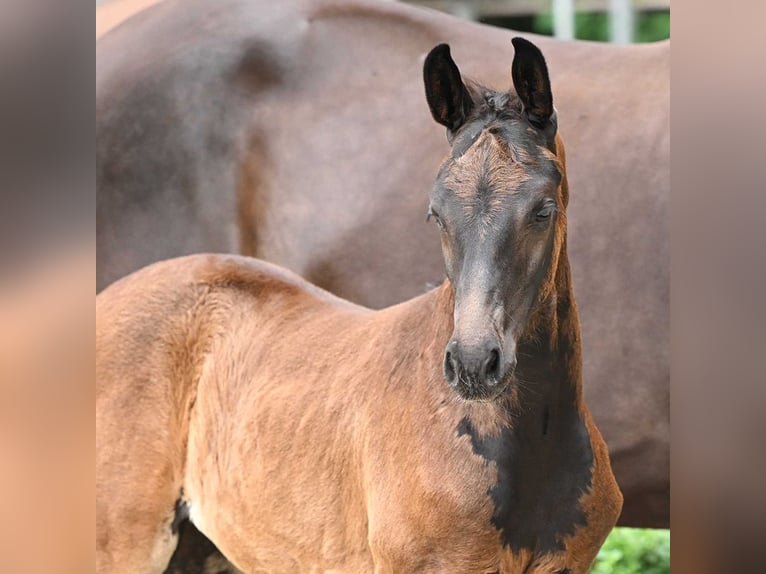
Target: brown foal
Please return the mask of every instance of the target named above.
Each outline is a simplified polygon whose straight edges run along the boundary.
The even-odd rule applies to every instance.
[[[569,200],[564,157],[545,61],[536,46],[517,37],[512,72],[514,92],[500,92],[464,83],[446,45],[434,47],[424,63],[426,95],[434,119],[447,127],[452,150],[439,170],[428,213],[440,231],[448,279],[438,288],[402,304],[375,312],[346,302],[271,264],[239,256],[197,255],[154,264],[115,283],[97,297],[97,572],[163,572],[176,545],[178,522],[186,516],[238,568],[247,572],[420,572],[585,573],[620,513],[622,498],[611,471],[606,447],[582,399],[580,332],[566,249],[566,207]]]

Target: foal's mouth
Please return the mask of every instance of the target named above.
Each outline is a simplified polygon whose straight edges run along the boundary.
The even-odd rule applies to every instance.
[[[504,395],[507,390],[513,386],[514,382],[514,371],[510,370],[501,381],[494,385],[478,384],[474,384],[460,379],[455,385],[451,385],[460,400],[468,402],[491,403]]]

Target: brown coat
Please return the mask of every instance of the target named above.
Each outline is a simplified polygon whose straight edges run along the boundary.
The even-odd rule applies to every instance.
[[[409,302],[374,312],[339,299],[270,264],[235,256],[199,255],[155,264],[118,282],[97,297],[97,572],[161,571],[175,544],[171,525],[177,500],[188,503],[191,520],[240,568],[249,572],[475,572],[584,573],[619,515],[622,499],[610,470],[606,448],[581,397],[576,309],[555,329],[567,356],[568,379],[557,382],[556,396],[572,398],[551,416],[550,439],[568,450],[515,451],[522,464],[486,455],[484,442],[524,435],[526,398],[521,393],[495,403],[459,402],[443,380],[440,361],[452,328],[452,294],[449,282]],[[495,495],[509,479],[533,509],[527,516],[505,517],[497,502],[516,500]],[[577,471],[568,461],[573,447],[591,453],[584,490],[571,490]],[[587,429],[585,443],[572,442],[567,412],[578,428]],[[521,533],[505,532],[509,520],[522,521]],[[556,472],[535,475],[536,465]],[[568,271],[558,287],[568,289]],[[557,533],[545,530],[558,523]]]

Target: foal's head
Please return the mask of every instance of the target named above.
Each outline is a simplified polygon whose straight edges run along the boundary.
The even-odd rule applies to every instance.
[[[492,400],[507,387],[516,365],[516,343],[528,331],[534,310],[553,289],[554,274],[564,234],[564,210],[567,202],[563,163],[558,156],[557,126],[546,63],[539,49],[526,40],[515,38],[512,77],[516,93],[490,90],[471,83],[465,85],[446,45],[439,45],[430,52],[424,64],[425,93],[434,119],[445,126],[452,151],[441,167],[430,198],[429,218],[439,225],[447,275],[454,289],[454,330],[444,355],[444,371],[447,381],[465,399]]]

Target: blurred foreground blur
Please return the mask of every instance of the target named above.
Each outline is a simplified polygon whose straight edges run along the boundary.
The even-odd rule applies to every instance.
[[[93,505],[93,456],[92,449],[94,386],[93,303],[82,295],[92,291],[95,278],[93,246],[88,243],[43,255],[13,278],[5,277],[0,285],[0,461],[0,507],[3,517],[0,521],[0,572],[85,572],[93,559],[90,555],[95,530],[91,512]]]
[[[666,529],[647,529],[618,527],[613,530],[600,550],[596,559],[590,570],[590,574],[670,574],[670,531]]]
[[[94,468],[93,464],[94,344],[93,298],[95,277],[93,145],[92,94],[92,45],[84,44],[85,22],[65,3],[0,0],[0,517],[0,572],[29,573],[79,573],[91,571],[94,563],[93,538]]]

